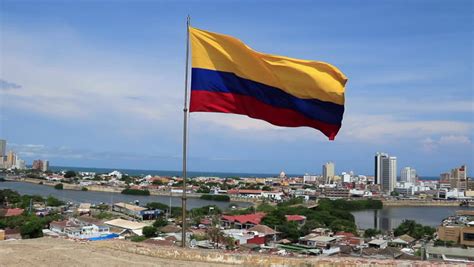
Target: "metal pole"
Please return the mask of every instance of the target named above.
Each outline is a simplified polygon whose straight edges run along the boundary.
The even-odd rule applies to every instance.
[[[187,19],[187,25],[186,48],[186,52],[185,75],[185,92],[183,114],[184,115],[183,126],[183,175],[182,173],[183,179],[183,184],[182,205],[182,248],[186,247],[186,190],[187,168],[187,139],[188,117],[188,73],[189,51],[189,33],[190,21],[190,17],[188,14]]]

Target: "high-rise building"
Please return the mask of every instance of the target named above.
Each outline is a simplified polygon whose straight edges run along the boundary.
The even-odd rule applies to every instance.
[[[381,183],[382,171],[382,158],[387,157],[388,157],[388,155],[384,153],[381,153],[377,152],[375,156],[375,160],[374,179],[374,184],[379,184]]]
[[[0,139],[0,157],[2,157],[3,158],[6,154],[5,155],[6,151],[6,140]]]
[[[323,177],[326,183],[330,183],[331,179],[334,177],[335,173],[335,164],[332,162],[328,162],[323,165]]]
[[[43,160],[43,162],[42,171],[44,172],[48,171],[49,167],[49,161],[47,160]]]
[[[462,167],[452,169],[451,171],[450,178],[449,182],[450,180],[451,189],[465,190],[467,189],[467,167],[464,165],[460,166]]]
[[[377,153],[375,157],[375,164],[374,183],[381,185],[381,189],[386,192],[389,193],[393,191],[396,185],[397,171],[397,161],[396,157],[390,157],[385,153]]]
[[[20,159],[18,155],[16,155],[15,164],[12,168],[22,170],[26,169],[26,162],[24,160]]]
[[[16,155],[13,151],[9,151],[7,155],[7,159],[6,161],[5,168],[9,169],[10,168],[14,167],[16,164]]]
[[[405,167],[401,169],[401,173],[400,180],[401,182],[416,183],[416,170],[413,168],[409,167]]]
[[[32,164],[32,169],[41,171],[46,172],[49,168],[49,162],[48,160],[44,160],[38,159],[39,160],[34,160]]]

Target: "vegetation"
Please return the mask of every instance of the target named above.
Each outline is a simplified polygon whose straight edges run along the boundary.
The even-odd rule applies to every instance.
[[[207,194],[210,193],[210,189],[209,187],[205,185],[201,185],[199,189],[198,188],[197,193],[203,193]]]
[[[99,213],[92,215],[93,217],[101,220],[107,219],[111,219],[115,216],[113,214],[108,212],[102,211],[99,212]]]
[[[313,229],[319,227],[326,227],[336,232],[339,231],[351,232],[357,235],[354,216],[350,212],[355,210],[381,208],[383,202],[375,200],[353,200],[355,201],[321,199],[317,208],[311,209],[304,207],[302,198],[294,198],[287,201],[280,203],[275,206],[265,203],[260,204],[255,210],[268,214],[262,219],[262,223],[280,232],[282,237],[295,241],[301,236],[307,235]],[[306,224],[300,227],[296,222],[287,222],[285,215],[304,215],[307,219]],[[247,212],[251,210],[248,208]]]
[[[83,187],[82,186],[81,191],[88,191],[88,188],[87,187]]]
[[[43,230],[44,224],[45,222],[39,218],[34,216],[33,216],[26,220],[20,227],[20,233],[22,237],[22,238],[26,239],[31,238],[35,238],[42,237],[43,235],[42,228]]]
[[[55,185],[54,188],[58,190],[63,190],[63,184],[61,183],[59,183]]]
[[[71,170],[67,171],[66,171],[64,175],[64,178],[70,178],[75,177],[77,176],[76,172],[75,172]]]
[[[359,200],[354,200],[350,201],[342,199],[334,200],[325,199],[321,199],[319,202],[319,207],[325,206],[323,207],[327,209],[329,208],[342,210],[349,211],[354,211],[368,209],[379,209],[383,208],[383,204],[382,201],[378,200],[369,199]]]
[[[52,221],[61,219],[61,215],[57,214],[51,214],[43,217],[39,217],[32,215],[27,210],[24,213],[18,216],[6,217],[0,217],[0,229],[10,228],[11,229],[19,229],[22,238],[36,238],[42,236],[42,229]],[[53,197],[49,197],[46,199],[40,196],[34,195],[21,195],[17,192],[9,189],[0,190],[0,206],[2,206],[6,200],[12,207],[22,208],[24,209],[29,208],[30,202],[46,202],[46,205],[53,206],[59,204],[63,204],[63,202]]]
[[[150,202],[146,204],[146,208],[154,210],[156,209],[163,210],[168,210],[169,208],[169,206],[165,204],[157,202]]]
[[[153,226],[145,226],[142,231],[144,236],[148,238],[154,237],[157,236],[157,228]]]
[[[157,219],[156,219],[154,223],[153,222],[153,227],[158,228],[164,227],[164,226],[168,225],[168,221],[161,217]]]
[[[213,195],[205,194],[200,197],[200,199],[206,200],[219,201],[229,202],[230,201],[230,197],[227,195]]]
[[[404,220],[396,229],[395,227],[394,234],[396,236],[400,236],[404,234],[406,234],[417,239],[420,239],[424,237],[431,239],[436,230],[435,228],[428,226],[424,226],[415,222],[414,220]]]
[[[121,191],[122,194],[135,195],[149,196],[150,194],[149,190],[145,189],[146,190],[136,189],[127,188]]]
[[[130,239],[132,242],[141,242],[147,239],[145,236],[135,236]]]
[[[49,206],[56,207],[61,206],[65,204],[66,203],[54,197],[50,196],[49,195],[46,199],[46,205]]]
[[[369,228],[364,231],[364,238],[370,238],[375,236],[381,234],[381,231],[377,229]]]

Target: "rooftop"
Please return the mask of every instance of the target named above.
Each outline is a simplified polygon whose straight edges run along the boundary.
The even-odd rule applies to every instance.
[[[264,234],[265,235],[273,235],[278,233],[278,232],[269,227],[265,225],[257,225],[248,229],[248,231],[252,231]]]
[[[259,212],[254,214],[238,215],[224,215],[221,217],[224,221],[225,220],[232,222],[238,222],[242,224],[247,223],[260,224],[260,223],[262,219],[265,215],[265,213]]]
[[[285,215],[287,221],[301,221],[306,220],[306,217],[301,215]]]
[[[141,229],[146,226],[147,226],[147,224],[138,222],[130,221],[122,219],[113,219],[115,220],[106,221],[105,224],[115,227],[134,230]]]
[[[147,210],[147,208],[142,207],[130,204],[129,204],[122,202],[118,202],[120,203],[116,203],[113,205],[122,208],[124,208],[130,210],[139,212],[142,211]]]
[[[18,208],[10,208],[12,209],[7,209],[5,215],[3,216],[8,217],[18,216],[21,215],[23,213],[24,209]]]
[[[376,245],[381,245],[388,242],[387,240],[379,239],[373,239],[375,240],[371,240],[371,241],[367,243],[371,244]]]

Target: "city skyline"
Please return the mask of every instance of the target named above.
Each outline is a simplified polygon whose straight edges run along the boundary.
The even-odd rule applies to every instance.
[[[288,173],[320,173],[323,162],[334,161],[339,172],[352,170],[361,174],[373,174],[373,154],[379,150],[397,156],[397,166],[413,166],[421,176],[436,176],[454,167],[474,163],[472,77],[470,13],[470,1],[457,1],[453,4],[440,1],[431,1],[428,9],[425,1],[362,4],[354,1],[344,1],[345,5],[322,3],[316,6],[304,1],[296,3],[275,2],[272,6],[275,13],[267,14],[265,3],[252,4],[251,9],[242,4],[182,3],[63,3],[30,5],[26,2],[3,1],[1,63],[4,67],[0,76],[0,137],[9,140],[9,148],[29,162],[38,158],[47,158],[59,166],[108,167],[177,170],[181,169],[181,108],[183,95],[185,18],[190,13],[194,27],[232,35],[244,41],[258,51],[329,62],[340,68],[349,78],[346,96],[346,110],[341,131],[335,142],[328,142],[319,132],[306,128],[281,128],[237,115],[209,114],[192,114],[190,120],[189,169],[203,171],[277,173],[283,169]],[[314,16],[331,22],[330,28],[321,23],[314,27]],[[287,17],[284,22],[275,17]]]

